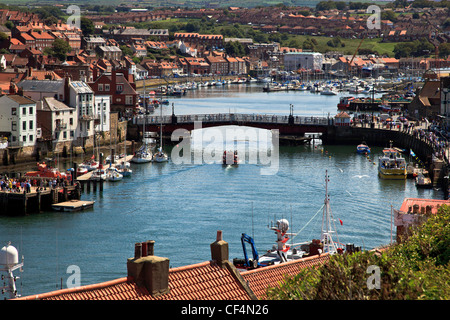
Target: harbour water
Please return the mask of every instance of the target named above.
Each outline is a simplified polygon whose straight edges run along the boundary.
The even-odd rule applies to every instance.
[[[82,200],[96,200],[94,209],[75,213],[47,212],[20,217],[0,216],[0,239],[2,246],[10,240],[24,258],[24,268],[15,285],[22,296],[66,288],[72,274],[70,266],[79,266],[82,286],[127,276],[126,259],[134,255],[134,243],[149,240],[155,240],[155,255],[169,257],[171,268],[210,260],[210,243],[215,242],[216,230],[222,230],[224,239],[229,243],[230,259],[243,257],[240,235],[246,233],[254,237],[258,252],[263,253],[275,243],[275,234],[266,228],[271,221],[282,218],[289,219],[293,233],[302,230],[295,238],[295,243],[320,237],[322,207],[325,193],[325,171],[328,170],[330,181],[328,185],[332,210],[341,244],[352,243],[367,249],[387,244],[391,241],[391,206],[398,209],[405,197],[443,199],[442,190],[417,190],[412,180],[380,180],[377,175],[377,166],[373,164],[381,153],[381,148],[373,147],[369,159],[356,153],[356,146],[325,146],[317,144],[292,147],[279,147],[279,169],[275,175],[261,175],[259,164],[242,164],[238,166],[223,166],[219,164],[175,164],[171,161],[164,163],[132,164],[133,175],[115,183],[105,183],[103,193],[82,193]],[[256,85],[237,85],[233,88],[205,88],[190,92],[186,96],[170,99],[170,105],[162,107],[165,114],[170,114],[173,101],[176,114],[234,112],[278,114],[289,114],[289,104],[294,104],[294,115],[335,116],[339,96],[322,96],[304,92],[283,92],[265,93]]]

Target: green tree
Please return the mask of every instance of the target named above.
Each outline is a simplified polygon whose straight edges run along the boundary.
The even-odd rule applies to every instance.
[[[130,56],[130,58],[133,54],[133,52],[131,48],[126,45],[122,45],[118,47],[122,50],[123,55]]]
[[[61,61],[65,61],[67,57],[67,53],[69,53],[72,49],[69,44],[65,40],[61,39],[57,39],[53,41],[50,53],[51,53],[51,55],[57,58]]]
[[[450,43],[441,43],[438,48],[439,52],[439,56],[442,58],[445,58],[450,55]]]
[[[224,47],[226,52],[229,56],[237,57],[241,57],[245,55],[245,51],[244,47],[240,42],[234,41],[230,41],[226,43]]]
[[[89,19],[85,17],[81,17],[80,20],[80,27],[82,31],[84,36],[86,36],[90,35],[94,33],[95,29],[93,22]]]

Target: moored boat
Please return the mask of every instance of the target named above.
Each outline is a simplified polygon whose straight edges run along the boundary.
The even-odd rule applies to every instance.
[[[274,226],[273,224],[268,228],[277,234],[277,240],[275,245],[263,255],[259,256],[252,238],[245,234],[242,234],[241,238],[244,254],[244,259],[234,259],[233,263],[237,268],[246,270],[278,264],[324,253],[333,254],[344,252],[344,247],[339,241],[335,226],[335,220],[331,212],[328,191],[328,184],[329,178],[326,171],[325,180],[325,199],[323,209],[321,235],[321,239],[314,239],[310,242],[294,243],[289,244],[290,237],[295,237],[299,233],[288,233],[289,229],[289,222],[285,219],[278,220]],[[249,258],[246,251],[245,242],[249,243],[252,248],[253,259]],[[352,244],[344,246],[348,252],[358,251],[361,249]]]
[[[225,165],[236,165],[240,162],[239,161],[237,150],[233,151],[224,151],[222,160],[222,164]]]
[[[101,166],[99,166],[99,168],[93,171],[91,176],[90,179],[96,181],[102,181],[106,180],[107,176],[105,169]]]
[[[332,88],[328,86],[327,86],[325,87],[324,87],[322,91],[319,93],[322,95],[337,95],[337,92]]]
[[[44,162],[42,163],[37,163],[38,170],[36,171],[30,171],[25,173],[25,177],[43,178],[60,179],[62,178],[67,180],[68,176],[65,172],[61,172],[56,168],[50,167]]]
[[[357,153],[362,154],[370,153],[371,151],[371,150],[365,142],[363,142],[357,146]]]
[[[80,175],[86,174],[88,172],[88,168],[83,164],[80,164],[77,168],[77,173],[78,177]]]
[[[402,156],[398,149],[392,147],[392,145],[388,148],[382,150],[383,155],[379,157],[379,161],[378,168],[380,178],[387,179],[406,179],[407,175],[407,171],[406,168],[407,166],[405,158]]]
[[[163,151],[161,147],[159,147],[157,152],[153,155],[153,159],[154,161],[159,163],[163,162],[167,162],[168,160],[168,155]]]
[[[113,182],[122,180],[123,179],[123,175],[119,172],[119,170],[113,167],[111,167],[106,170],[106,180]]]
[[[338,110],[347,110],[350,106],[350,102],[355,99],[353,96],[348,96],[350,97],[341,97],[339,102],[337,106]]]
[[[417,188],[432,188],[433,186],[431,179],[428,175],[427,171],[423,170],[425,171],[420,172],[415,179],[415,184]]]

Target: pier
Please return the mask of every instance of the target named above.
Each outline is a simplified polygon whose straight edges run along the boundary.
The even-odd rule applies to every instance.
[[[81,195],[81,189],[80,184],[77,183],[73,185],[50,187],[40,187],[32,186],[29,192],[24,191],[20,192],[0,191],[0,212],[4,215],[10,215],[14,216],[19,215],[24,215],[32,213],[38,213],[42,211],[47,211],[52,209],[52,205],[62,202],[72,200],[79,200]]]

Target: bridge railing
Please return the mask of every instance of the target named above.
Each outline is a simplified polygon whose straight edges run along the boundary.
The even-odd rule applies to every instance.
[[[219,123],[234,122],[268,123],[289,124],[289,116],[279,115],[255,114],[238,114],[225,113],[221,114],[206,114],[184,115],[177,115],[177,124],[187,123],[191,123],[195,121],[200,121],[204,123],[210,123],[215,122]],[[330,120],[326,117],[304,116],[293,116],[293,124],[306,125],[327,125]],[[147,124],[168,124],[172,123],[172,115],[158,116],[149,116],[148,114],[146,121]],[[141,116],[135,119],[134,123],[139,124],[144,124],[144,117]]]

